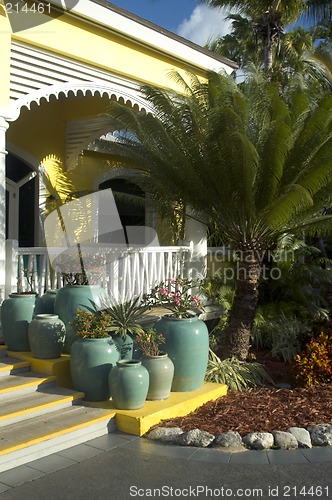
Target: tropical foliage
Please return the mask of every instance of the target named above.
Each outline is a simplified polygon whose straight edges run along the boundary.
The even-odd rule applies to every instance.
[[[165,341],[165,337],[154,329],[152,328],[146,330],[142,330],[136,334],[135,339],[135,343],[139,348],[141,352],[145,355],[152,356],[157,356],[161,354],[160,347]]]
[[[205,380],[211,382],[222,383],[227,385],[229,389],[241,391],[245,390],[251,387],[262,386],[267,384],[274,385],[274,381],[269,375],[260,363],[252,362],[244,362],[233,357],[233,358],[221,360],[211,349],[210,351],[206,375]]]
[[[332,12],[331,2],[328,0],[281,0],[277,1],[269,0],[204,0],[205,3],[214,7],[225,7],[231,9],[236,12],[234,19],[237,23],[233,26],[237,31],[242,30],[242,34],[248,39],[250,25],[253,29],[253,36],[251,36],[251,41],[255,39],[261,43],[261,51],[263,55],[264,68],[266,72],[272,69],[273,59],[280,49],[281,42],[284,32],[284,27],[293,23],[301,17],[311,18],[323,21],[330,20]],[[240,44],[244,45],[244,39],[242,35]],[[228,39],[227,44],[231,41],[235,43],[234,37],[232,40]]]
[[[91,339],[106,338],[110,336],[110,331],[112,323],[111,317],[104,311],[100,311],[92,313],[86,310],[78,309],[75,317],[72,322],[72,326],[76,334],[80,338],[89,338]]]
[[[192,280],[179,277],[175,279],[169,279],[164,282],[160,282],[154,287],[152,289],[150,293],[144,296],[144,302],[150,307],[161,306],[172,312],[172,316],[179,318],[189,318],[195,314],[193,311],[199,309],[203,309],[203,305],[197,295],[192,295],[190,292],[193,286]]]
[[[329,205],[332,182],[332,95],[327,95],[314,100],[296,89],[284,100],[280,95],[278,86],[272,83],[253,81],[239,89],[231,78],[211,72],[206,83],[189,73],[181,76],[178,72],[172,76],[183,89],[182,94],[149,86],[142,86],[143,95],[156,113],[138,113],[115,102],[110,102],[109,115],[118,131],[123,131],[117,147],[132,160],[143,174],[142,182],[155,198],[172,205],[176,202],[191,206],[197,218],[207,223],[215,230],[237,255],[235,297],[224,334],[222,357],[247,358],[251,332],[256,312],[260,274],[271,252],[275,250],[280,237],[286,234],[314,234],[331,229],[331,215],[322,214],[323,207]]]
[[[294,370],[297,382],[309,386],[316,384],[331,382],[332,380],[332,331],[331,329],[325,332],[323,330],[318,337],[313,339],[306,345],[304,350],[295,357]]]

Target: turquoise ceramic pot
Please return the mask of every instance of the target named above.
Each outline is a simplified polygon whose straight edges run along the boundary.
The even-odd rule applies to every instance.
[[[144,355],[141,360],[142,364],[149,372],[149,388],[146,400],[161,400],[169,398],[174,374],[174,365],[173,363],[166,353],[162,353],[156,356],[148,355]]]
[[[129,360],[133,358],[133,339],[130,335],[126,334],[125,336],[117,335],[113,335],[113,339],[114,341],[117,345],[120,352],[120,359],[127,360]]]
[[[39,296],[38,305],[38,310],[40,310],[40,314],[54,314],[54,308],[56,296],[58,290],[54,289],[50,289],[45,292],[45,294],[40,297]]]
[[[85,399],[89,401],[106,401],[110,396],[108,381],[109,372],[116,364],[120,357],[119,351],[111,337],[99,339],[87,339],[85,338],[76,340],[72,345],[70,359],[70,366],[73,385],[74,389],[85,393]]]
[[[56,295],[54,307],[54,311],[65,324],[66,328],[66,337],[64,349],[65,352],[70,352],[71,346],[74,341],[78,339],[70,324],[75,317],[78,309],[88,310],[88,311],[93,312],[105,308],[105,304],[107,301],[107,296],[105,291],[98,285],[68,285],[63,288],[59,289]]]
[[[208,329],[204,322],[196,317],[185,319],[176,318],[168,316],[165,316],[155,323],[155,327],[158,333],[164,334],[165,342],[163,345],[163,351],[165,351],[173,362],[174,366],[174,376],[171,390],[175,392],[184,392],[196,390],[203,385],[207,367],[209,348],[209,340]]]
[[[47,314],[39,314],[29,323],[28,334],[29,341],[32,353],[35,358],[46,359],[59,358],[62,352],[65,339],[66,330],[64,324],[57,315]]]
[[[109,372],[109,381],[110,393],[115,407],[119,409],[126,409],[131,410],[143,407],[148,392],[149,382],[149,373],[139,360],[123,360],[117,362],[116,366]]]
[[[30,346],[28,336],[28,330],[29,324],[32,320],[34,315],[36,302],[36,294],[10,294],[8,299],[4,300],[1,306],[1,319],[3,336],[8,349],[14,351],[30,351]]]

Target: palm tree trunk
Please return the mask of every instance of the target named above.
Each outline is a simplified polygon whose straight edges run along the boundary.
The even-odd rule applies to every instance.
[[[264,68],[265,72],[268,72],[272,67],[273,62],[273,58],[272,43],[271,44],[270,40],[266,40],[263,47],[264,51]]]
[[[231,309],[229,313],[227,325],[223,333],[223,338],[219,354],[222,359],[233,357],[243,360],[247,359],[250,346],[250,338],[257,309],[258,289],[259,278],[261,267],[259,263],[253,255],[253,252],[246,252],[237,266],[237,277],[234,301]]]

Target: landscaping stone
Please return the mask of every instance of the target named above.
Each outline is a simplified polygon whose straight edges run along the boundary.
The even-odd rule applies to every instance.
[[[185,446],[206,447],[210,445],[214,440],[215,436],[211,434],[206,431],[204,431],[197,429],[193,429],[182,434],[178,436],[177,440],[177,444],[180,444]]]
[[[243,437],[243,443],[247,446],[248,446],[252,449],[260,450],[267,449],[271,448],[274,444],[274,437],[272,433],[262,432],[252,432]]]
[[[282,431],[273,431],[274,441],[274,446],[281,449],[296,449],[298,448],[298,444],[297,440],[291,433]]]
[[[298,443],[298,447],[303,448],[312,448],[311,438],[310,437],[310,433],[305,428],[295,427],[290,427],[287,431],[295,437]]]
[[[215,440],[215,444],[220,446],[228,448],[229,447],[242,447],[243,445],[242,439],[241,435],[237,432],[231,431],[227,432],[225,432],[220,434],[216,436]]]
[[[175,427],[158,427],[149,432],[147,436],[150,439],[155,440],[159,440],[162,442],[170,443],[174,443],[177,442],[177,438],[182,434],[183,434],[183,430],[181,428]]]
[[[321,424],[310,426],[306,429],[309,431],[311,437],[311,441],[313,446],[332,446],[332,426],[331,424],[327,424],[321,423]]]

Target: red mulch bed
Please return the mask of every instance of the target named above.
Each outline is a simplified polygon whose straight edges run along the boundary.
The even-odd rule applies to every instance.
[[[332,424],[332,384],[319,385],[310,387],[293,387],[292,371],[288,364],[270,359],[264,352],[255,352],[257,361],[262,362],[266,369],[276,382],[288,383],[292,384],[292,389],[283,389],[263,387],[240,392],[230,390],[227,395],[214,401],[207,403],[194,412],[187,416],[163,421],[162,425],[170,427],[179,426],[185,431],[197,428],[207,431],[215,435],[228,431],[237,431],[242,435],[252,432],[271,432],[275,430],[286,431],[290,426],[306,427],[320,423],[327,423]]]

